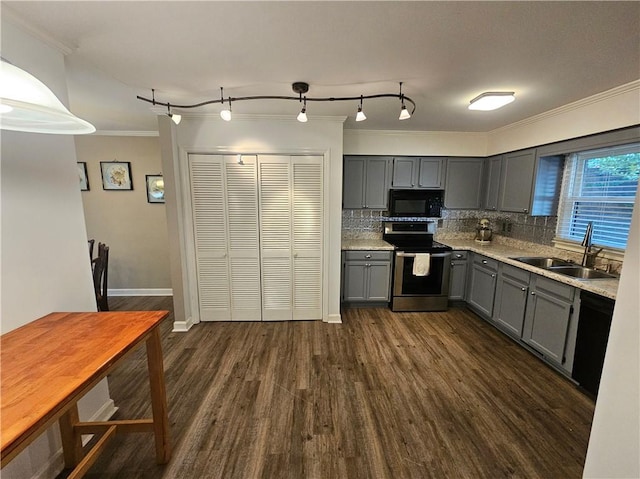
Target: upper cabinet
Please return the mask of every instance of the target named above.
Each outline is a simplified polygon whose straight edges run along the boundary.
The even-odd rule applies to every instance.
[[[444,207],[452,209],[479,209],[481,206],[481,192],[483,165],[483,159],[479,158],[449,158],[447,163],[445,188]]]
[[[386,210],[388,201],[388,191],[390,187],[390,180],[391,158],[385,157],[345,156],[344,161],[343,184],[343,209],[377,209]]]
[[[485,209],[495,211],[498,209],[499,204],[500,182],[503,157],[501,154],[496,156],[490,157],[485,160],[486,170],[485,178],[486,178],[485,188],[484,207]]]
[[[442,157],[395,157],[393,160],[392,188],[438,189],[443,189],[446,158]]]
[[[505,211],[523,213],[529,213],[530,207],[536,158],[535,149],[526,150],[505,154],[502,163],[500,190],[501,190],[499,208],[501,211]]]

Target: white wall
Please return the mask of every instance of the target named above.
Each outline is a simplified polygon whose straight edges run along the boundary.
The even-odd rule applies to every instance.
[[[188,173],[186,169],[188,153],[299,154],[325,155],[325,189],[325,252],[323,320],[333,322],[340,322],[341,235],[343,130],[343,118],[312,119],[304,124],[288,118],[268,116],[235,116],[232,122],[223,122],[218,115],[189,117],[185,115],[180,125],[169,131],[165,130],[161,121],[161,144],[167,192],[167,202],[177,201],[176,209],[178,218],[171,218],[172,206],[167,207],[170,234],[178,235],[181,239],[181,246],[171,257],[172,262],[180,262],[181,268],[176,264],[172,265],[173,278],[185,285],[189,280],[189,242],[183,234],[190,220],[184,216],[184,208],[180,202],[185,196]],[[176,314],[176,329],[187,329],[192,321],[197,320],[195,308],[189,308],[187,303],[197,304],[197,298],[184,298],[184,311]],[[182,289],[174,282],[174,307],[183,301],[176,294],[194,295],[197,289],[194,284]],[[170,138],[175,132],[175,139],[173,147]],[[173,168],[173,179],[167,172]],[[173,185],[167,185],[176,178]],[[175,195],[169,195],[175,189]],[[185,274],[177,274],[178,270]],[[190,277],[194,278],[193,270]]]
[[[1,287],[0,326],[3,333],[12,330],[53,311],[96,311],[96,306],[93,290],[84,219],[76,169],[74,137],[1,131]],[[2,56],[17,66],[29,71],[50,87],[63,103],[67,103],[64,62],[62,54],[45,45],[7,22],[2,18]],[[2,478],[54,477],[61,470],[60,441],[56,426],[43,435],[2,471]],[[81,417],[86,419],[113,407],[105,380],[84,397],[79,406]]]
[[[592,427],[584,472],[584,478],[640,478],[640,295],[640,274],[640,208],[635,207],[621,277],[599,391]],[[640,199],[640,186],[635,196]]]

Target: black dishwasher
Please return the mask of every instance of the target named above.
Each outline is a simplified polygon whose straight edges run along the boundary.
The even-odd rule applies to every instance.
[[[615,301],[602,296],[582,291],[580,310],[572,377],[587,391],[596,396],[598,391],[614,308]]]

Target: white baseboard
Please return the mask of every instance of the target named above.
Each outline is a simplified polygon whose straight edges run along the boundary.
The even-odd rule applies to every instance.
[[[171,288],[141,288],[139,289],[108,289],[108,295],[111,296],[172,296],[173,292]]]
[[[63,452],[61,448],[53,454],[32,477],[31,479],[50,479],[54,478],[62,472],[64,464]],[[90,422],[103,421],[108,421],[118,410],[113,399],[108,399],[103,405],[89,420]],[[83,436],[83,446],[87,444],[94,435],[89,435],[87,436]]]
[[[332,314],[328,315],[326,323],[338,324],[342,324],[341,317],[342,316],[338,313],[339,314]]]
[[[172,332],[186,332],[195,324],[192,317],[190,317],[186,319],[188,320],[182,321],[174,321],[173,325],[173,329]]]

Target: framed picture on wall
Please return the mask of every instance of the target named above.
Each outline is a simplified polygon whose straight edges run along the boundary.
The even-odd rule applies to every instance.
[[[161,175],[146,175],[146,181],[147,201],[150,203],[165,203],[165,196],[163,176]]]
[[[114,161],[112,162],[100,162],[103,187],[104,190],[133,190],[130,162],[122,162]]]
[[[79,180],[80,187],[81,191],[89,191],[90,189],[88,177],[87,172],[87,167],[86,162],[77,162],[77,168]]]

